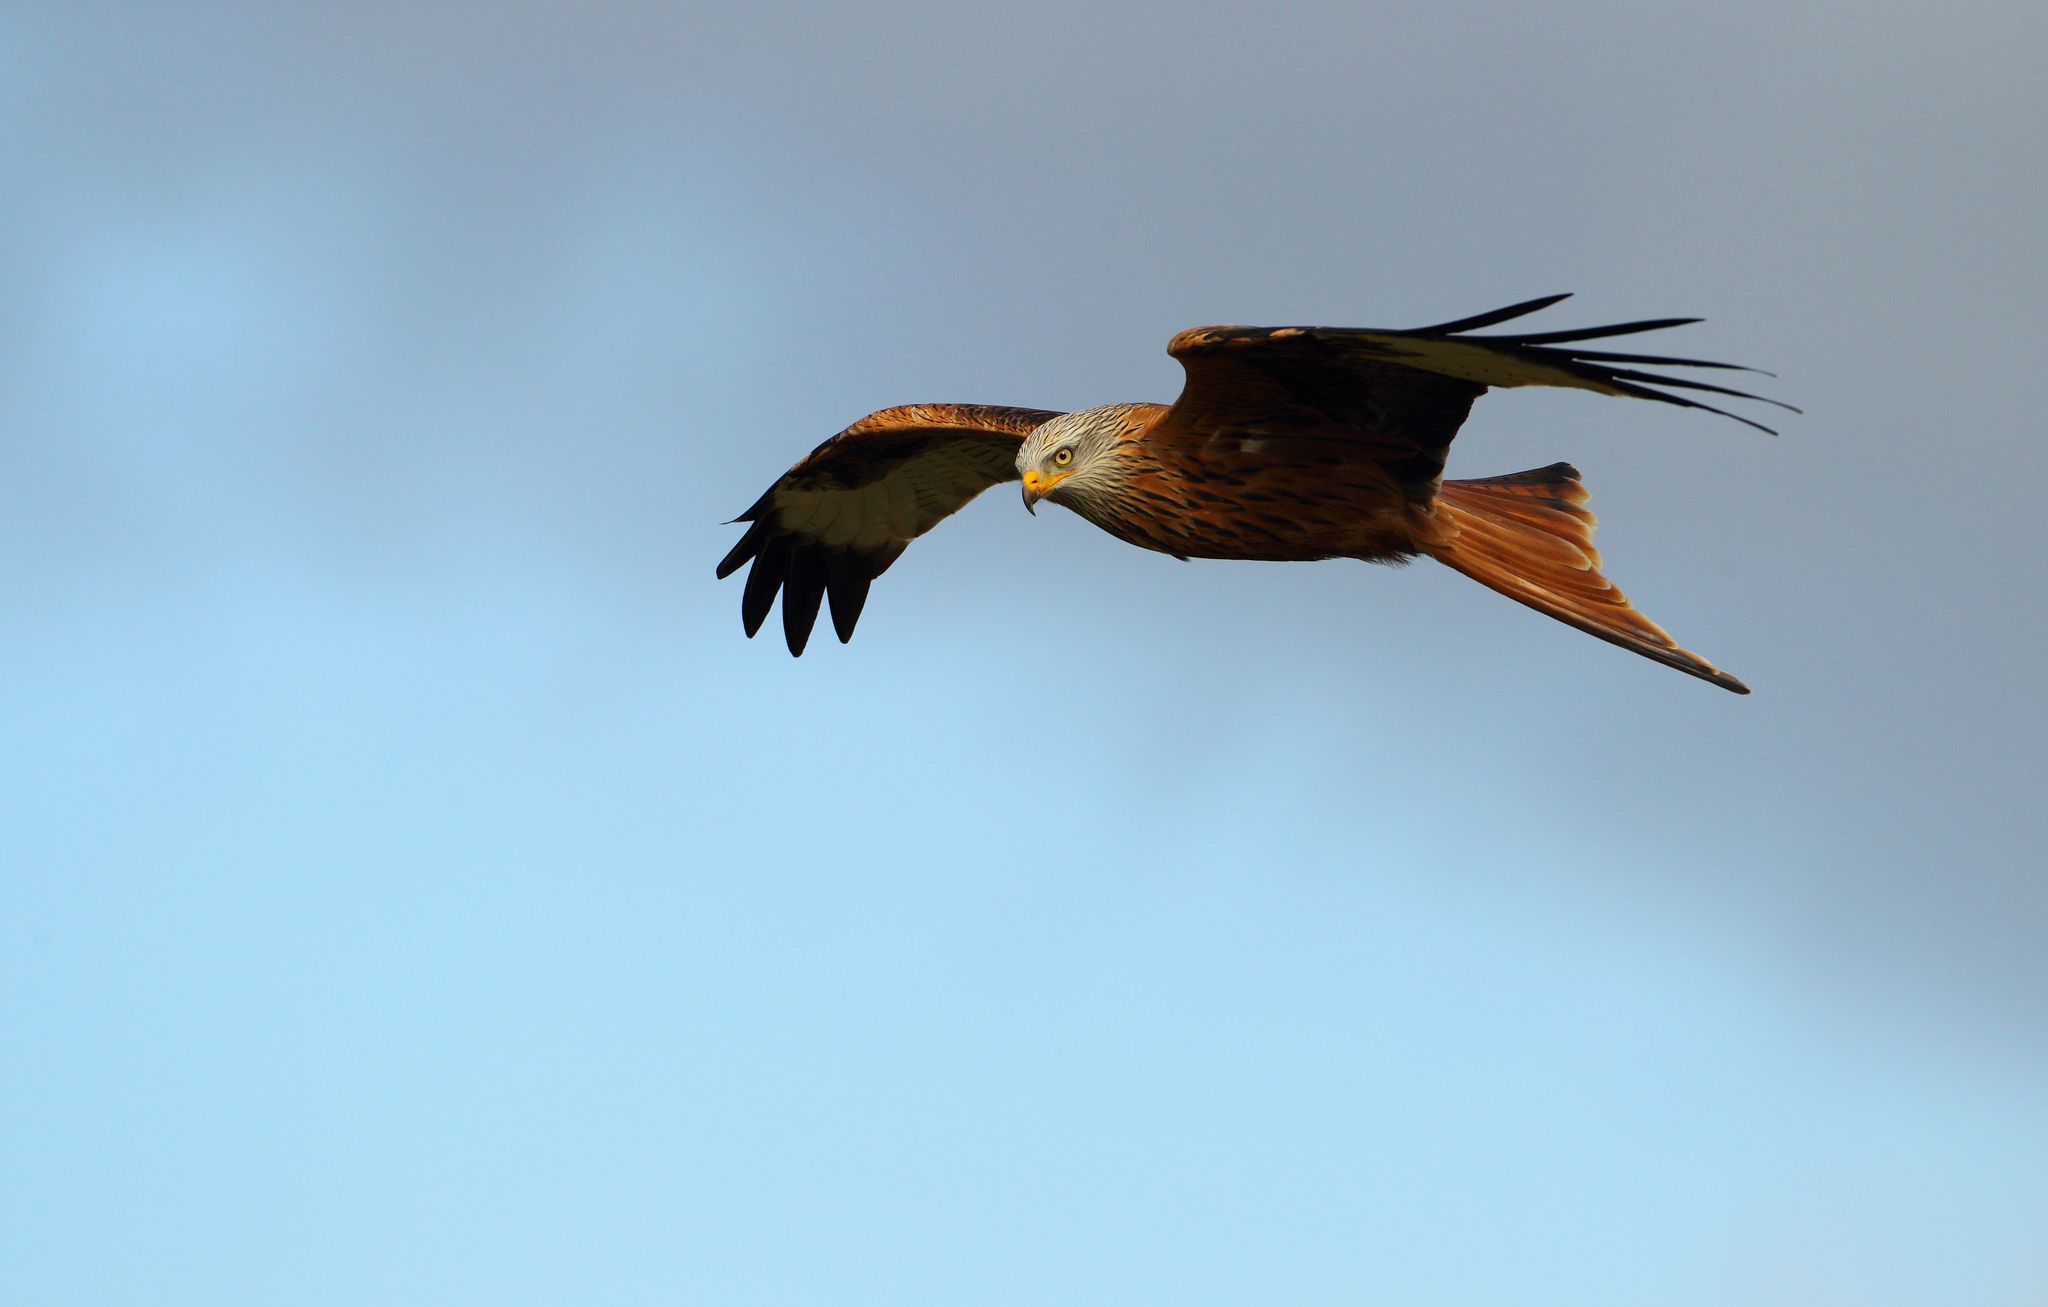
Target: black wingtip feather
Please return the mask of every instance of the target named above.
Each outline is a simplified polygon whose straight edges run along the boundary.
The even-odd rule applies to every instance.
[[[864,605],[872,579],[868,571],[866,560],[848,551],[838,551],[828,557],[827,581],[832,620],[837,637],[842,644],[849,643]]]
[[[748,638],[752,638],[759,630],[786,578],[790,551],[788,537],[776,537],[768,542],[756,558],[748,576],[742,602],[743,627]]]
[[[1702,322],[1702,318],[1673,318],[1669,319],[1647,320],[1580,329],[1515,336],[1486,338],[1486,343],[1496,343],[1516,346],[1536,346],[1654,331]]]
[[[1773,436],[1780,435],[1778,431],[1763,424],[1708,404],[1703,403],[1626,381],[1610,379],[1609,383],[1626,395],[1638,398],[1654,400],[1677,406],[1696,409],[1728,418]]]
[[[1776,378],[1777,374],[1760,368],[1711,361],[1665,356],[1636,355],[1595,351],[1574,350],[1569,352],[1572,359],[1584,361],[1635,363],[1669,366],[1681,366],[1725,370],[1736,370]]]
[[[723,580],[756,555],[766,537],[766,525],[755,521],[719,564],[716,571],[717,579]]]
[[[1571,297],[1572,293],[1568,292],[1534,299],[1470,317],[1412,330],[1411,335],[1444,335],[1480,329],[1535,312]]]
[[[1696,359],[1571,349],[1570,343],[1660,330],[1702,322],[1697,317],[1644,320],[1556,332],[1490,336],[1461,335],[1463,341],[1544,361],[1583,378],[1611,386],[1625,394],[1715,413],[1775,436],[1777,431],[1759,422],[1651,387],[1661,386],[1726,395],[1772,405],[1796,414],[1802,410],[1785,402],[1721,386],[1609,366],[1615,364],[1642,364],[1744,371],[1775,376],[1760,369]],[[1406,334],[1421,336],[1447,336],[1504,321],[1552,304],[1566,297],[1554,296]]]
[[[827,583],[827,565],[822,555],[822,546],[813,544],[792,550],[782,603],[783,623],[786,642],[792,656],[801,657],[814,626]]]
[[[1612,378],[1721,394],[1766,403],[1797,414],[1803,411],[1787,403],[1745,392],[1701,382],[1623,369],[1614,369],[1609,374]]]

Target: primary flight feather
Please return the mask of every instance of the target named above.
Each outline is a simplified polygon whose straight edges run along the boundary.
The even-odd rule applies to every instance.
[[[1660,329],[1698,320],[1660,319],[1570,331],[1507,336],[1469,334],[1562,301],[1556,294],[1454,322],[1412,330],[1208,327],[1181,332],[1167,349],[1186,369],[1187,383],[1174,405],[1120,404],[1070,413],[971,405],[908,405],[875,412],[816,447],[737,519],[751,525],[716,570],[721,579],[752,559],[741,605],[746,634],[755,635],[780,591],[787,647],[800,656],[827,596],[839,639],[849,640],[870,586],[913,540],[992,485],[1021,479],[1027,509],[1044,500],[1065,506],[1121,540],[1184,558],[1297,561],[1344,557],[1387,563],[1425,554],[1532,608],[1610,642],[1740,694],[1748,687],[1675,643],[1603,577],[1579,472],[1566,463],[1502,477],[1447,482],[1441,477],[1448,448],[1476,398],[1490,387],[1562,386],[1699,408],[1769,431],[1765,426],[1669,389],[1777,403],[1725,387],[1641,371],[1629,365],[1747,370],[1700,360],[1584,350],[1574,343]]]

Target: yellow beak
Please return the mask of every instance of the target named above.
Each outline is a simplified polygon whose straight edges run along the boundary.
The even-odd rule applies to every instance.
[[[1035,504],[1041,499],[1060,481],[1070,473],[1062,472],[1049,477],[1042,477],[1036,469],[1028,469],[1022,474],[1023,500],[1027,509],[1035,515]]]

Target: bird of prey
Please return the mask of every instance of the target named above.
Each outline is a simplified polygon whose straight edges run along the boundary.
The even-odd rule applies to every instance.
[[[1568,463],[1479,480],[1443,480],[1446,452],[1475,399],[1491,387],[1564,386],[1703,409],[1769,432],[1768,428],[1670,389],[1786,404],[1715,385],[1641,371],[1635,365],[1753,371],[1703,360],[1591,351],[1572,343],[1680,326],[1700,319],[1662,319],[1539,334],[1470,335],[1568,298],[1556,294],[1451,322],[1410,330],[1219,326],[1184,330],[1167,345],[1188,376],[1175,404],[1124,403],[1069,413],[962,404],[915,404],[876,411],[821,444],[784,474],[737,521],[751,524],[716,570],[721,580],[752,559],[742,601],[743,629],[752,638],[781,591],[786,644],[801,655],[826,595],[839,640],[849,641],[869,588],[912,541],[992,485],[1020,479],[1026,508],[1045,500],[1068,508],[1122,541],[1177,557],[1277,561],[1349,558],[1393,564],[1424,554],[1517,601],[1592,635],[1739,694],[1748,687],[1673,641],[1603,576],[1578,471]]]

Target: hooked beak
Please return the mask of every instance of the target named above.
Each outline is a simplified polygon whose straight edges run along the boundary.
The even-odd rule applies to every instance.
[[[1035,504],[1041,500],[1059,480],[1064,479],[1065,473],[1048,479],[1041,476],[1036,469],[1028,469],[1022,475],[1022,496],[1025,507],[1035,516]]]

